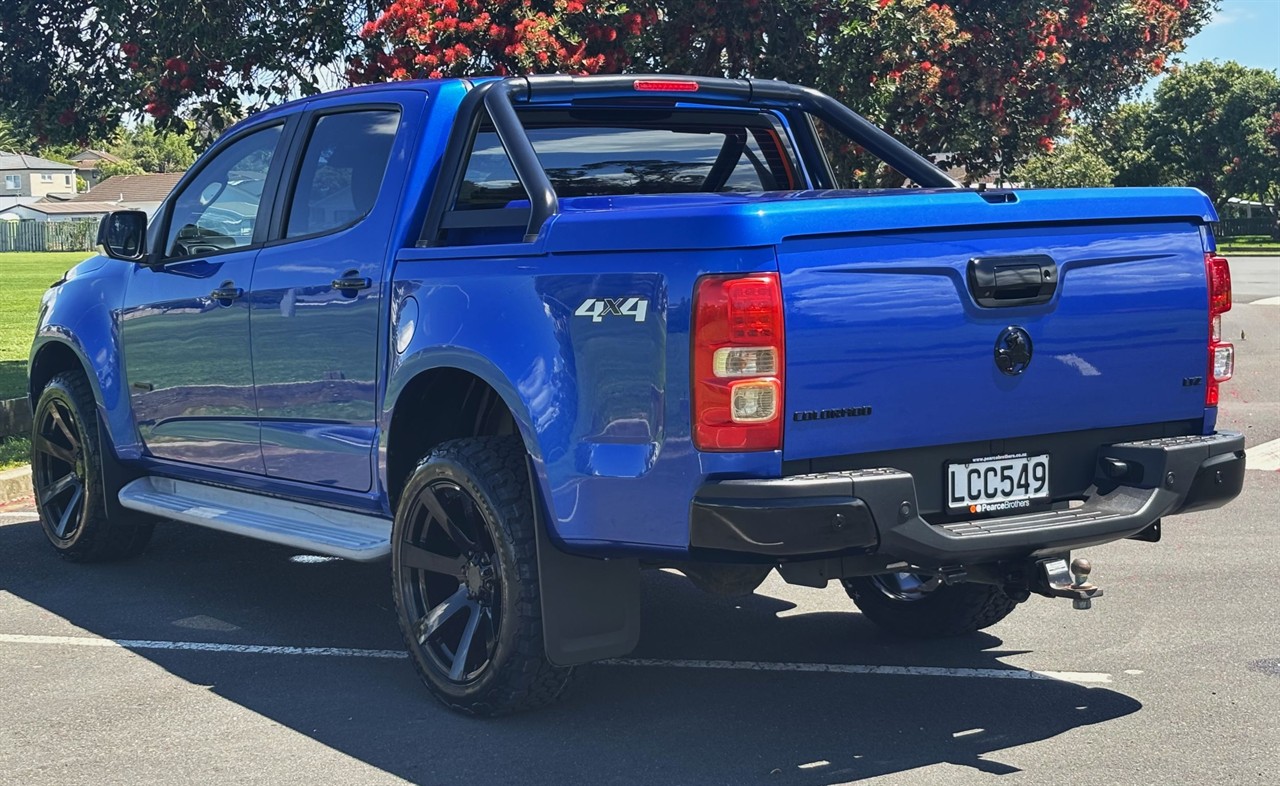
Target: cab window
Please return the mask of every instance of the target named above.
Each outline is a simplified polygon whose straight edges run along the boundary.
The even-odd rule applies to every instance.
[[[282,125],[274,125],[251,133],[237,140],[217,154],[177,195],[169,222],[164,253],[169,257],[181,257],[219,252],[247,246],[251,244],[267,177],[282,134]]]
[[[399,121],[399,112],[391,109],[372,109],[320,116],[316,121],[305,151],[291,200],[285,237],[294,238],[328,232],[356,223],[371,211],[377,199],[387,166]]]

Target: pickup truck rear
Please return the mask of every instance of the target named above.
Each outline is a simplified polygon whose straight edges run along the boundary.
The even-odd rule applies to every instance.
[[[558,697],[577,664],[627,654],[639,638],[641,569],[673,567],[710,592],[751,593],[773,569],[789,582],[822,588],[837,580],[866,617],[897,635],[960,636],[994,624],[1035,593],[1087,608],[1102,594],[1076,550],[1124,538],[1158,542],[1167,516],[1221,506],[1239,494],[1244,475],[1243,437],[1215,430],[1220,385],[1231,377],[1235,353],[1220,329],[1231,299],[1229,263],[1215,253],[1212,205],[1195,189],[969,190],[829,96],[783,83],[662,76],[546,77],[394,83],[296,101],[245,120],[209,150],[153,216],[121,211],[103,219],[100,255],[75,268],[45,296],[30,361],[34,474],[43,528],[59,554],[76,562],[133,556],[143,551],[156,521],[174,519],[351,560],[389,560],[398,620],[413,663],[431,692],[452,708],[484,716],[537,706]],[[906,181],[904,188],[856,189],[840,183],[821,127],[877,157]]]

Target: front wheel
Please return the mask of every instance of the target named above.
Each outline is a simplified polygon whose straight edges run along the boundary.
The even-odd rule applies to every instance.
[[[551,703],[563,692],[573,672],[548,663],[544,649],[533,511],[523,445],[513,437],[478,437],[444,442],[419,463],[403,491],[392,530],[393,587],[400,627],[417,672],[434,695],[452,709],[472,715],[495,716]]]
[[[866,577],[855,577],[842,580],[845,590],[858,608],[868,619],[882,628],[898,635],[919,638],[942,638],[969,634],[996,624],[1014,610],[1019,603],[997,586],[973,583],[944,584],[939,576],[902,572]]]
[[[126,513],[109,516],[105,495],[116,493],[116,489],[105,488],[103,447],[99,438],[97,412],[93,392],[85,375],[78,371],[66,371],[52,378],[41,393],[33,412],[32,453],[33,488],[42,528],[57,552],[67,560],[79,562],[109,561],[135,556],[145,548],[152,535],[153,524],[150,520]]]

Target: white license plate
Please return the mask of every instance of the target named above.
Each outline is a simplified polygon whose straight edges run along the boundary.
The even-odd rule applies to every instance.
[[[952,511],[966,510],[973,514],[1012,511],[1029,508],[1034,502],[1050,498],[1049,475],[1049,455],[1044,454],[1033,456],[1022,455],[1002,456],[976,459],[967,463],[947,464],[947,479],[948,509]]]

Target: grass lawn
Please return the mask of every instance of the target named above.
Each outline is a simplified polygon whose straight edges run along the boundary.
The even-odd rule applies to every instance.
[[[63,252],[41,253],[10,252],[0,254],[0,278],[5,281],[5,293],[0,299],[0,400],[20,397],[26,394],[26,365],[33,336],[41,294],[69,268],[92,255],[88,252]]]
[[[0,442],[0,471],[25,465],[29,462],[30,454],[30,440],[24,437],[11,437]]]
[[[1246,256],[1250,255],[1265,256],[1280,255],[1280,243],[1267,236],[1243,236],[1220,241],[1218,245],[1220,253]]]

